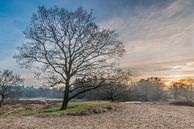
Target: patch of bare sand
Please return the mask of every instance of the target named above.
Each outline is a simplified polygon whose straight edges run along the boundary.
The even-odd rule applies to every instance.
[[[96,114],[85,116],[73,116],[51,117],[44,118],[38,117],[21,117],[11,116],[3,118],[0,118],[0,129],[194,129],[194,108],[192,107],[177,106],[163,105],[138,104],[121,104],[121,110],[114,112],[109,112],[101,114]]]

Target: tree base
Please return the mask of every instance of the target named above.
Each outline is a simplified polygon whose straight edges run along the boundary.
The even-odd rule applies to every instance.
[[[60,110],[66,110],[68,106],[68,101],[64,100],[61,106]]]

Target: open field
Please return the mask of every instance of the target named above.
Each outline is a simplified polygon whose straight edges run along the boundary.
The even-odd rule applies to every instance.
[[[45,116],[38,116],[36,112],[32,113],[34,111],[32,108],[28,115],[23,115],[16,113],[11,113],[8,115],[1,115],[0,120],[0,128],[3,129],[143,129],[141,128],[148,129],[194,129],[194,107],[178,106],[165,105],[151,104],[136,104],[120,103],[116,103],[118,110],[112,111],[107,111],[98,113],[94,113],[87,115],[84,114],[75,116],[69,115],[61,115],[63,114],[57,111],[58,115],[48,114]],[[78,102],[76,107],[76,103],[70,105],[69,112],[72,112],[72,108],[76,112],[80,111],[87,108],[87,109],[97,107],[108,107],[113,104],[103,102],[91,102],[93,103],[88,103],[80,105]],[[50,106],[46,111],[51,111],[55,112],[55,107]],[[46,108],[42,105],[33,106],[30,107],[35,107],[39,109]],[[46,110],[44,109],[42,110],[37,110],[40,112]],[[77,111],[74,109],[78,109]],[[19,111],[24,112],[25,111]]]

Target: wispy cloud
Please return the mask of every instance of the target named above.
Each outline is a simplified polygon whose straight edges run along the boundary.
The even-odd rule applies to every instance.
[[[176,72],[173,68],[177,66],[180,61],[183,65],[187,59],[194,60],[193,55],[194,55],[193,34],[194,27],[193,10],[194,6],[192,0],[184,0],[186,1],[179,0],[175,0],[160,8],[151,5],[148,9],[141,6],[137,6],[134,15],[127,15],[129,10],[126,8],[124,13],[120,15],[102,23],[103,27],[112,28],[116,30],[120,33],[121,39],[124,41],[127,48],[127,53],[121,64],[126,68],[135,68],[136,72],[140,73],[143,77],[146,73],[147,76],[156,76],[160,75],[167,76],[164,73],[172,74],[172,76],[181,72]],[[169,63],[174,61],[177,63]],[[183,72],[186,69],[182,69]],[[160,63],[155,64],[159,61]],[[194,74],[191,75],[194,76]]]

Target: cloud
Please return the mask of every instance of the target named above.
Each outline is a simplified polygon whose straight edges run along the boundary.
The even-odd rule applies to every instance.
[[[192,0],[184,0],[186,1],[178,0],[174,0],[161,8],[158,8],[158,6],[153,5],[146,8],[142,6],[137,6],[134,12],[134,15],[128,15],[129,8],[125,8],[125,12],[120,15],[108,20],[101,23],[105,28],[110,28],[114,29],[119,32],[120,38],[125,44],[127,53],[121,62],[122,67],[132,69],[134,69],[143,76],[154,76],[161,75],[166,76],[165,72],[171,75],[179,74],[181,72],[174,69],[181,61],[181,65],[185,64],[189,60],[194,60],[193,56],[194,54],[194,45],[193,39],[194,21],[192,12],[193,8]],[[170,63],[174,61],[176,63]],[[155,62],[160,62],[159,64]],[[188,67],[184,67],[185,69]],[[184,71],[184,69],[181,70]],[[194,76],[194,74],[191,75]]]
[[[165,10],[165,12],[167,17],[171,17],[177,14],[177,13],[181,13],[185,11],[188,7],[192,7],[193,6],[192,3],[193,5],[193,0],[183,0],[185,1],[181,0],[178,0],[174,2],[168,6]],[[190,8],[189,11],[191,11]]]

